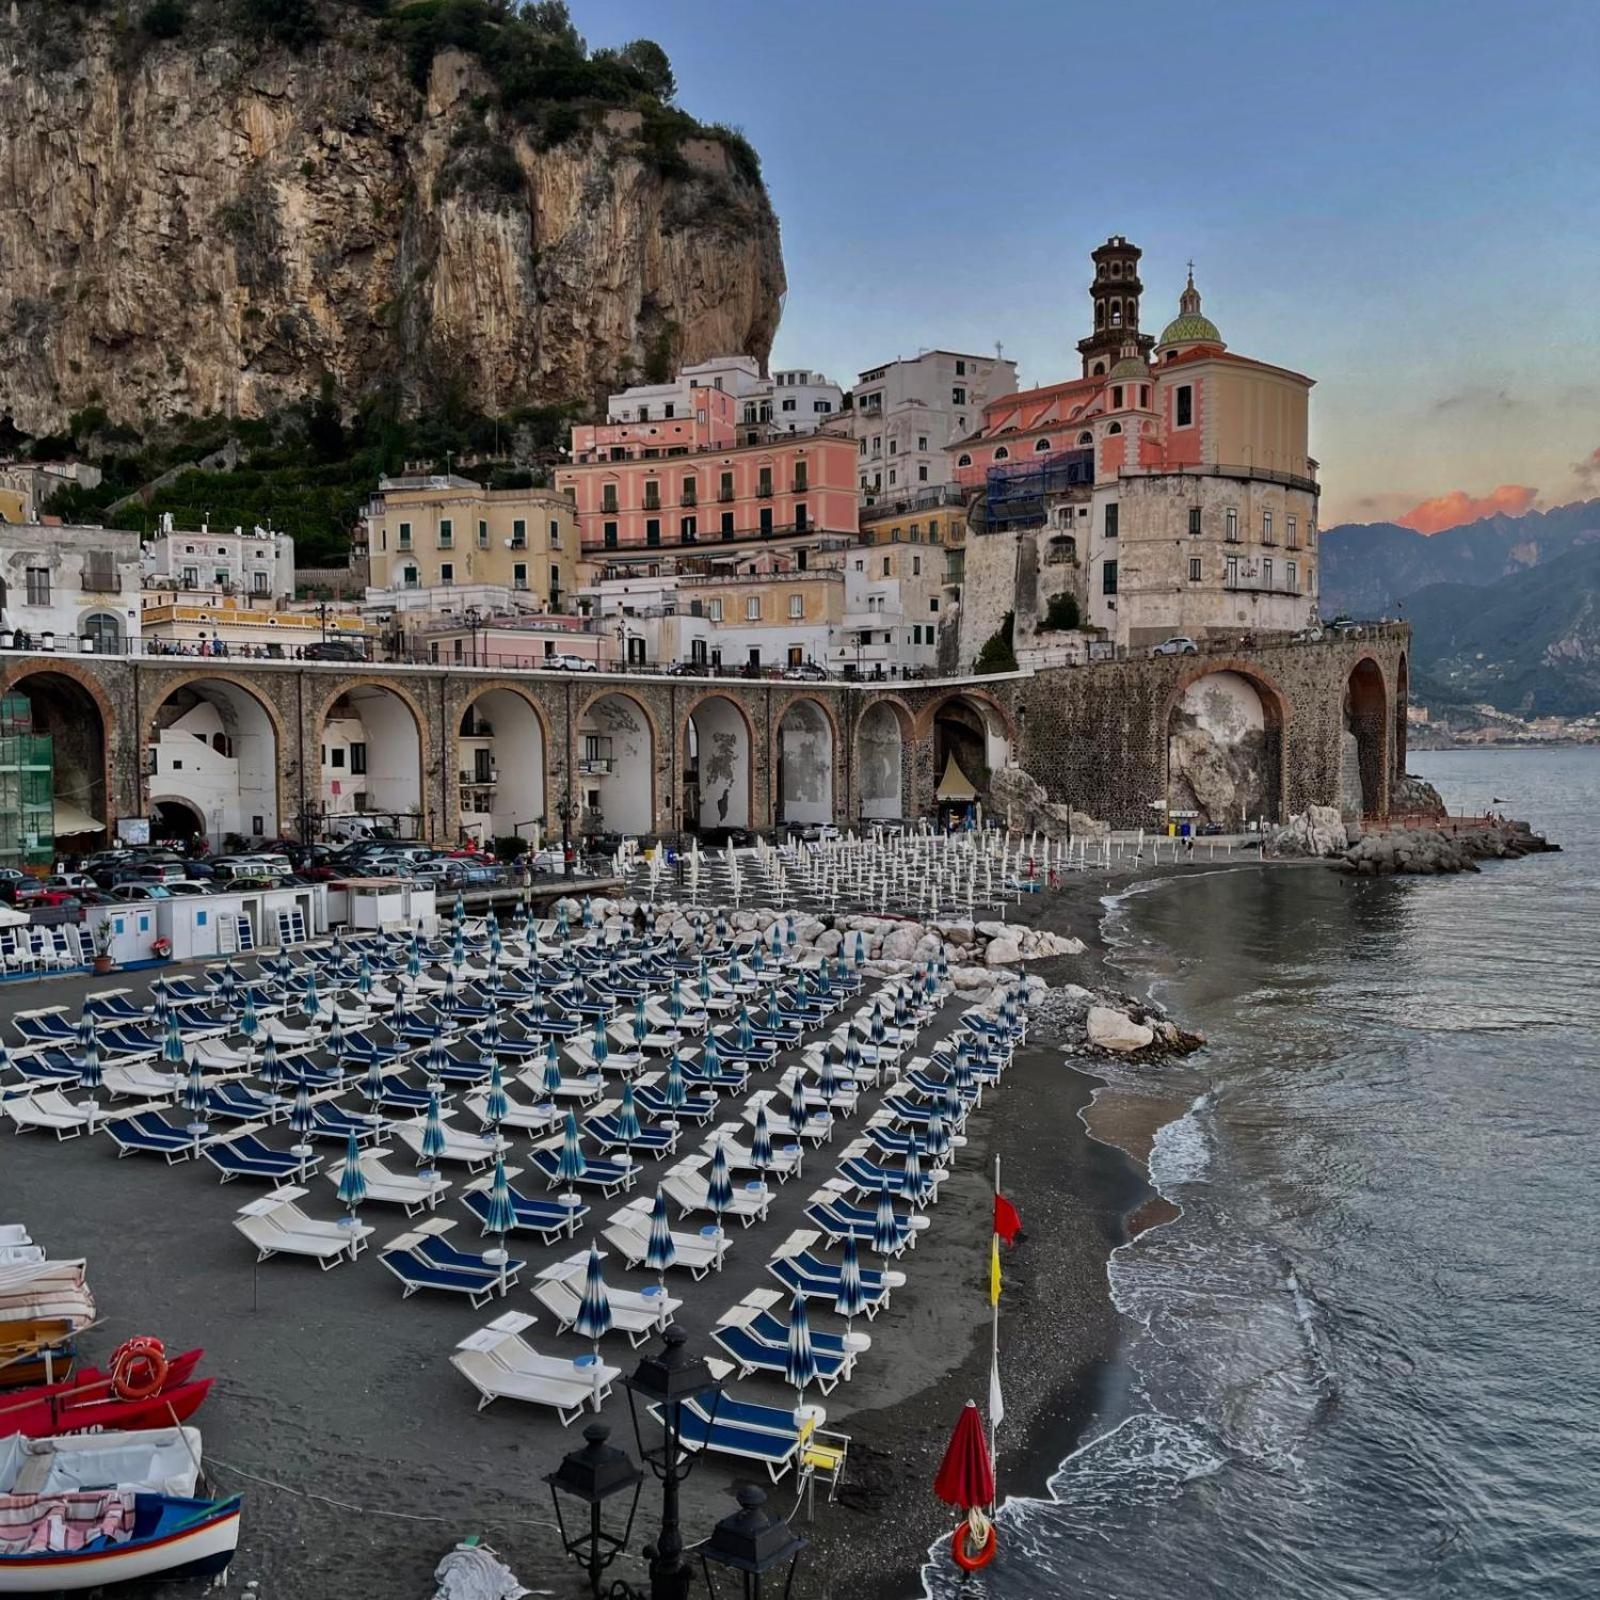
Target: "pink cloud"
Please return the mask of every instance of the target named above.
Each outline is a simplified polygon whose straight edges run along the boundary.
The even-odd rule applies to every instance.
[[[1497,487],[1484,496],[1474,497],[1459,489],[1424,501],[1396,519],[1399,524],[1429,535],[1470,522],[1496,515],[1519,517],[1531,510],[1537,498],[1537,490],[1527,486],[1505,484]]]

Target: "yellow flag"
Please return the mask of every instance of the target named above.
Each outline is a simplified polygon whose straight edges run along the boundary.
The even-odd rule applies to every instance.
[[[998,1306],[1002,1285],[998,1235],[993,1235],[991,1245],[990,1282],[990,1298],[992,1306]]]

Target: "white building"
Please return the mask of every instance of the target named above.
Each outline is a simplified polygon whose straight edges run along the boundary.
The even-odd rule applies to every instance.
[[[290,536],[257,527],[220,532],[204,526],[198,531],[173,530],[170,513],[163,518],[163,532],[144,546],[145,588],[157,590],[227,594],[286,601],[294,597],[294,543]]]
[[[779,433],[810,433],[843,409],[843,389],[823,374],[806,369],[789,369],[764,377],[755,358],[739,355],[718,357],[686,367],[669,383],[634,386],[608,397],[607,420],[611,423],[657,422],[691,417],[694,413],[693,390],[711,388],[730,394],[738,403],[734,418],[741,427],[769,423]]]
[[[22,634],[33,649],[116,654],[138,644],[141,624],[139,600],[140,573],[139,536],[128,530],[33,524],[0,524],[0,648],[10,648]]]
[[[980,356],[932,349],[908,360],[896,360],[862,372],[850,397],[849,430],[857,442],[859,484],[864,503],[900,498],[925,487],[950,482],[951,468],[945,447],[969,434],[982,421],[984,404],[1016,389],[1016,364],[999,356]]]
[[[826,664],[833,672],[892,677],[911,671],[928,672],[936,665],[940,597],[946,565],[942,549],[898,544],[877,544],[855,548],[844,559],[844,615],[830,642]]]
[[[150,749],[150,808],[160,817],[184,816],[219,849],[228,834],[259,841],[276,825],[276,761],[272,731],[262,718],[254,719],[256,726],[225,721],[222,705],[199,698],[159,727]]]

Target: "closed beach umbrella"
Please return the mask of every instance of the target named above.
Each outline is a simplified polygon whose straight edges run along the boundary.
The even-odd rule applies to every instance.
[[[771,952],[774,960],[780,959],[783,947],[781,925],[776,919],[770,927],[770,940]]]
[[[964,1099],[974,1087],[974,1076],[967,1053],[959,1050],[949,1082],[958,1097]]]
[[[744,981],[743,969],[737,953],[735,953],[730,963],[728,974],[728,980],[731,985],[737,986]]]
[[[554,1100],[561,1086],[562,1078],[558,1051],[553,1034],[547,1042],[542,1075],[542,1085],[544,1092]]]
[[[640,1137],[641,1130],[632,1081],[624,1082],[619,1108],[616,1115],[617,1129],[624,1141],[630,1143]]]
[[[408,984],[414,987],[419,983],[422,973],[422,961],[420,947],[414,942],[407,958],[405,971]]]
[[[464,895],[459,888],[454,901],[453,916],[458,935],[461,933],[465,915]]]
[[[578,1334],[593,1341],[597,1361],[599,1340],[612,1328],[612,1312],[602,1270],[600,1255],[597,1246],[591,1245],[585,1276],[583,1295],[573,1326]]]
[[[833,1055],[833,1046],[825,1043],[818,1072],[819,1092],[825,1103],[831,1109],[833,1099],[838,1089],[838,1080]],[[799,1080],[797,1072],[796,1084],[798,1088]]]
[[[736,1044],[741,1051],[746,1052],[753,1050],[755,1041],[752,1022],[747,1005],[741,1002],[736,1027]]]
[[[862,966],[866,959],[866,946],[864,934],[858,930],[855,939],[853,949],[853,964],[857,967]]]
[[[650,1031],[649,1024],[646,1015],[646,1001],[644,996],[640,995],[636,1001],[632,1021],[632,1027],[636,1043],[641,1043]]]
[[[343,1026],[336,1012],[324,1040],[324,1045],[336,1068],[342,1068],[343,1059],[347,1052],[348,1046]]]
[[[430,1090],[419,1157],[419,1162],[433,1163],[441,1158],[446,1148],[447,1142],[440,1111],[440,1103],[437,1090]]]
[[[512,933],[514,938],[520,942],[526,942],[526,938],[528,926],[528,911],[526,899],[519,899],[512,920]]]
[[[488,1091],[485,1103],[485,1120],[497,1135],[501,1124],[510,1115],[510,1104],[507,1096],[498,1062],[494,1061],[491,1066]]]
[[[200,1062],[197,1058],[192,1064],[182,1094],[182,1104],[199,1120],[204,1122],[207,1106],[207,1091]]]
[[[276,1093],[281,1087],[284,1081],[282,1064],[279,1057],[276,1040],[269,1034],[264,1043],[257,1071],[260,1078],[270,1091]]]
[[[233,1009],[237,995],[239,975],[231,959],[224,963],[219,981],[219,995],[224,1008],[229,1010]]]
[[[97,1039],[97,1020],[93,1012],[85,1008],[76,1025],[76,1043],[77,1051],[80,1056],[86,1053]],[[172,1025],[169,1021],[168,1025],[169,1031]]]
[[[597,1069],[603,1069],[609,1054],[609,1045],[605,1020],[603,1016],[596,1016],[591,1044],[591,1054]]]
[[[332,958],[334,966],[341,966],[344,962],[347,954],[346,947],[344,928],[340,926],[335,928],[332,943]]]
[[[848,1336],[853,1318],[866,1312],[866,1300],[860,1271],[858,1247],[855,1235],[845,1236],[840,1282],[834,1308],[836,1314],[845,1318]]]
[[[726,938],[728,930],[728,924],[725,911],[719,907],[715,919],[715,935],[719,942]]]
[[[373,976],[370,960],[364,951],[359,958],[356,985],[357,992],[365,999],[373,992]]]
[[[674,1111],[681,1109],[687,1101],[687,1092],[683,1074],[681,1061],[676,1050],[669,1061],[663,1090],[666,1102],[669,1108]]]
[[[852,1079],[859,1073],[864,1064],[858,1027],[853,1023],[846,1029],[846,1037],[843,1053],[843,1066]]]
[[[938,980],[935,973],[934,964],[930,962],[925,972],[923,980],[923,990],[926,997],[931,1000],[936,996],[938,987]]]
[[[353,1131],[348,1135],[344,1162],[337,1190],[337,1198],[347,1209],[351,1223],[355,1222],[357,1210],[366,1197],[367,1186],[361,1165],[361,1154],[356,1136]]]
[[[883,1257],[893,1255],[900,1246],[900,1233],[891,1195],[887,1190],[880,1190],[878,1196],[872,1231],[872,1249]]]
[[[260,1031],[260,1023],[256,1008],[253,989],[245,989],[243,1008],[237,1024],[237,1032],[246,1042],[247,1048],[253,1048],[256,1038]]]
[[[482,1230],[483,1234],[495,1236],[499,1260],[499,1292],[503,1298],[507,1292],[507,1255],[504,1247],[505,1235],[514,1228],[516,1217],[503,1162],[497,1155],[490,1187],[487,1193],[487,1206]]]
[[[778,1027],[782,1021],[782,1016],[778,1001],[776,985],[769,985],[766,1000],[765,1025],[772,1029]]]
[[[848,972],[842,948],[835,956],[834,975],[835,981],[842,983],[848,983]]]
[[[77,1063],[77,1069],[81,1086],[92,1093],[100,1089],[103,1083],[103,1076],[99,1045],[94,1029],[91,1025],[87,1042],[82,1046]]]
[[[702,1057],[702,1071],[704,1075],[713,1080],[719,1075],[722,1066],[720,1048],[714,1035],[709,1032],[706,1034]]]
[[[184,1044],[177,1020],[174,1016],[168,1022],[162,1048],[162,1061],[169,1069],[175,1072],[183,1071],[187,1064]],[[90,1018],[90,1030],[92,1035],[93,1024]]]
[[[158,1026],[165,1029],[171,1019],[172,1011],[172,1001],[166,985],[163,981],[154,990],[152,1009],[152,1018]]]
[[[289,1118],[290,1126],[295,1133],[303,1138],[309,1135],[314,1125],[314,1112],[310,1099],[308,1086],[303,1078],[297,1087]]]
[[[887,1023],[880,1003],[875,1003],[872,1011],[870,1027],[870,1035],[873,1045],[881,1050],[887,1040]]]
[[[676,1262],[676,1248],[672,1238],[667,1204],[662,1191],[658,1189],[651,1211],[645,1263],[646,1268],[658,1272],[658,1280],[664,1287],[664,1273]]]
[[[797,926],[795,917],[791,914],[786,918],[785,929],[785,943],[791,951],[797,946],[798,940]]]
[[[904,1159],[904,1168],[902,1186],[902,1192],[909,1201],[916,1202],[923,1196],[924,1182],[916,1143],[914,1139],[908,1146]]]
[[[685,1010],[682,992],[681,977],[674,975],[669,989],[668,1012],[674,1023],[681,1021]]]
[[[804,1103],[804,1095],[800,1075],[796,1073],[790,1090],[788,1109],[788,1126],[790,1131],[797,1139],[801,1137],[807,1127],[807,1116]]]
[[[368,1064],[364,1075],[361,1092],[368,1101],[374,1103],[380,1100],[386,1092],[381,1063],[375,1056]]]
[[[594,920],[592,897],[586,894],[581,907],[581,925],[586,930],[592,928]]]
[[[895,998],[894,1021],[897,1030],[902,1030],[908,1028],[910,1021],[910,1015],[907,995],[904,986],[899,986],[896,991]]]
[[[951,1148],[950,1138],[943,1118],[937,1109],[929,1117],[923,1137],[923,1145],[930,1157],[937,1161],[943,1158]]]
[[[758,940],[751,953],[751,967],[753,974],[759,977],[765,970],[765,959],[763,947]]]
[[[773,1165],[773,1153],[769,1126],[764,1105],[758,1108],[753,1131],[751,1154],[751,1165],[763,1173]]]
[[[423,1070],[430,1079],[436,1079],[448,1064],[448,1054],[442,1036],[436,1036],[427,1046],[423,1056]]]
[[[706,958],[702,955],[699,962],[698,987],[698,995],[703,1009],[709,1007],[712,996],[709,968]]]
[[[992,1455],[976,1404],[968,1400],[952,1436],[934,1484],[935,1492],[940,1499],[965,1511],[992,1505],[996,1492]]]
[[[485,1052],[492,1054],[499,1049],[502,1039],[502,1033],[498,1013],[491,1013],[478,1030],[481,1047]]]
[[[316,1016],[320,1005],[320,997],[315,967],[307,966],[302,973],[302,1008],[308,1016]]]
[[[562,1146],[558,1163],[557,1176],[560,1181],[574,1183],[583,1177],[587,1171],[587,1163],[582,1150],[579,1129],[575,1115],[570,1110],[566,1117]]]
[[[458,921],[455,927],[449,961],[451,972],[460,972],[466,965],[466,952],[463,926]]]
[[[714,1146],[707,1188],[707,1204],[720,1221],[723,1213],[731,1206],[733,1198],[732,1186],[725,1147],[719,1138]]]
[[[495,963],[499,962],[503,949],[503,942],[498,918],[490,921],[489,946],[491,957]]]
[[[557,905],[557,934],[562,941],[566,941],[570,933],[570,927],[567,909],[567,904],[564,899]]]
[[[534,1031],[541,1031],[546,1015],[546,1002],[540,984],[536,979],[527,1000],[527,1006],[534,1024]]]
[[[796,1387],[802,1403],[806,1387],[819,1376],[810,1334],[805,1298],[798,1293],[792,1298],[785,1364],[785,1378]]]

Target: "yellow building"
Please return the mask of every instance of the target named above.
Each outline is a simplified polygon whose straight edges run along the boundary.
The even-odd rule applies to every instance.
[[[863,542],[875,544],[888,543],[926,544],[944,546],[961,543],[965,537],[966,492],[952,483],[924,491],[915,497],[894,501],[884,500],[859,510],[860,532]]]
[[[577,583],[580,535],[572,502],[565,496],[546,489],[489,490],[470,479],[450,474],[385,478],[365,511],[371,587],[382,590],[493,588],[523,593],[544,609],[560,611]]]

